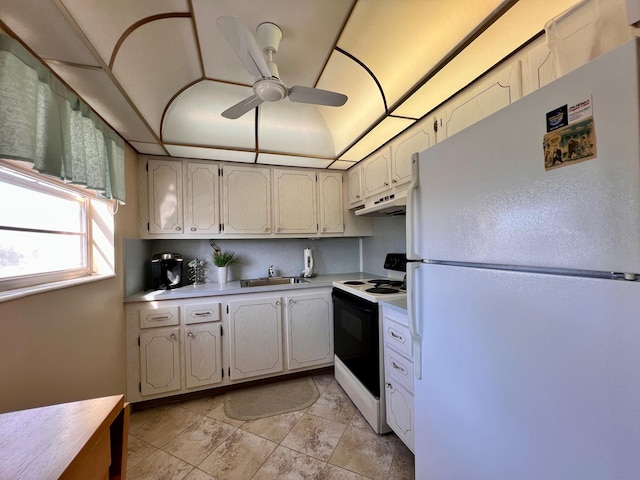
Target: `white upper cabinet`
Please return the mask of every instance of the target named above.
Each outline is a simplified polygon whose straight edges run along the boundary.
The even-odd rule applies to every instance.
[[[386,147],[379,153],[375,156],[363,162],[361,169],[362,173],[362,181],[364,197],[367,198],[383,192],[391,188],[390,148]]]
[[[315,171],[273,169],[273,202],[274,228],[276,233],[316,233],[318,229],[316,193],[317,184]]]
[[[319,172],[318,177],[319,233],[323,234],[330,233],[339,233],[344,231],[343,208],[343,177],[342,173],[332,172]]]
[[[183,230],[182,189],[182,162],[166,160],[149,160],[148,165],[149,221],[149,233],[162,233],[181,234]]]
[[[364,197],[362,191],[362,179],[361,164],[358,164],[350,169],[347,173],[348,189],[348,198],[349,208],[353,208],[363,204]]]
[[[207,163],[187,162],[185,166],[185,174],[186,180],[184,201],[185,233],[218,233],[220,224],[219,218],[218,165]]]
[[[241,234],[268,234],[272,232],[271,217],[271,169],[264,167],[224,166],[222,177],[222,206],[223,232]]]
[[[397,142],[392,144],[391,179],[392,186],[399,186],[409,182],[411,179],[411,156],[415,153],[423,151],[430,147],[432,143],[430,137],[425,128],[421,128],[401,137]]]

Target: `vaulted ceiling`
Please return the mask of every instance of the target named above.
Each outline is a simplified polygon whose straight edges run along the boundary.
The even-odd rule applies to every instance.
[[[111,0],[0,0],[0,28],[21,41],[87,102],[139,153],[204,159],[346,170],[425,116],[431,110],[541,32],[547,21],[578,2],[572,0]],[[342,107],[319,106],[285,100],[265,103],[234,121],[220,116],[223,111],[252,94],[253,78],[216,25],[218,16],[238,16],[253,34],[262,22],[276,23],[284,35],[274,59],[284,83],[341,92],[349,97]]]

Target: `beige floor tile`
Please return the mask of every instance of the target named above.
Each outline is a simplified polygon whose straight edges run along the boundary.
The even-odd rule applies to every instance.
[[[156,447],[161,447],[202,417],[201,415],[178,406],[172,406],[163,410],[162,414],[152,418],[134,430],[132,435]]]
[[[159,449],[137,438],[130,434],[128,438],[127,457],[127,467],[130,467],[138,463],[148,457],[153,453]]]
[[[398,440],[389,476],[389,480],[414,480],[415,476],[415,466],[414,455],[405,444]]]
[[[217,395],[211,395],[184,401],[178,404],[182,407],[200,414],[206,415],[210,411],[223,404],[225,396],[224,394],[219,394]]]
[[[149,421],[158,417],[159,416],[170,407],[166,406],[162,406],[158,407],[150,408],[132,412],[130,415],[129,428],[129,432],[132,433],[133,432],[142,425]]]
[[[332,382],[326,388],[315,403],[307,409],[308,413],[341,423],[348,424],[352,418],[357,409],[346,393],[336,382]]]
[[[378,435],[373,432],[349,426],[345,432],[329,461],[330,463],[361,474],[374,479],[387,479],[391,466],[397,442],[397,438],[393,436]]]
[[[148,457],[132,467],[127,469],[127,480],[182,480],[194,467],[187,463],[160,450],[158,450]]]
[[[236,427],[241,427],[244,423],[244,421],[231,418],[232,417],[227,416],[224,410],[224,401],[218,402],[216,406],[207,411],[205,414],[210,417],[233,426]]]
[[[302,417],[305,411],[290,412],[292,413],[283,414],[245,422],[241,427],[244,430],[275,442],[280,443]]]
[[[191,471],[184,479],[185,480],[217,480],[216,478],[211,476],[204,472],[196,468]]]
[[[250,479],[258,470],[275,449],[277,444],[268,440],[241,430],[237,430],[228,438],[201,463],[198,468],[220,480],[237,480]]]
[[[331,374],[327,374],[317,375],[312,377],[320,394],[325,390],[328,385],[335,381],[334,373],[329,373]]]
[[[170,441],[163,448],[163,450],[195,466],[201,462],[237,429],[232,426],[208,417],[202,417],[201,420],[193,423],[185,430]]]
[[[303,453],[310,455],[323,461],[327,461],[331,456],[346,428],[346,425],[324,418],[309,414],[305,414],[281,443],[282,445]]]
[[[373,433],[375,433],[372,427],[364,417],[361,413],[357,408],[349,424],[353,427],[359,429],[367,431]]]
[[[322,472],[326,464],[324,462],[312,457],[285,447],[279,446],[262,466],[251,480],[273,480],[277,479],[288,480],[320,480]]]
[[[336,465],[327,464],[325,469],[322,474],[321,480],[367,480],[367,478],[357,473],[335,466]]]

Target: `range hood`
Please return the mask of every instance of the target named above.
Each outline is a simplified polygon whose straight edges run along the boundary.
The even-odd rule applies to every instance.
[[[401,192],[398,192],[367,202],[363,208],[355,211],[355,215],[360,216],[379,217],[403,215],[406,213],[407,195],[406,190]]]

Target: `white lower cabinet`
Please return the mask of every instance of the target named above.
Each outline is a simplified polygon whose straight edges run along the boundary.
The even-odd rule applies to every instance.
[[[133,302],[125,304],[127,324],[127,401],[134,402],[149,400],[281,375],[291,371],[303,371],[333,365],[333,312],[330,287],[313,288],[280,290],[276,291],[148,302]]]
[[[180,390],[180,330],[178,326],[173,328],[157,328],[140,334],[140,395],[148,395]]]
[[[229,379],[245,378],[280,372],[283,370],[282,338],[282,302],[280,297],[272,297],[250,300],[229,302],[229,342],[230,364]]]
[[[285,297],[286,311],[285,319],[286,325],[287,365],[288,370],[331,365],[333,361],[333,315],[332,302],[330,293],[324,294],[298,295]]]
[[[414,376],[412,343],[408,328],[408,318],[405,310],[383,304],[381,310],[383,318],[384,359],[385,381],[386,419],[389,426],[410,450],[414,452],[415,433],[414,428],[414,411],[413,380]]]
[[[186,335],[185,340],[185,378],[186,388],[190,388],[211,385],[222,381],[222,361],[221,340],[222,326],[218,323],[214,324],[202,324],[185,328]]]

